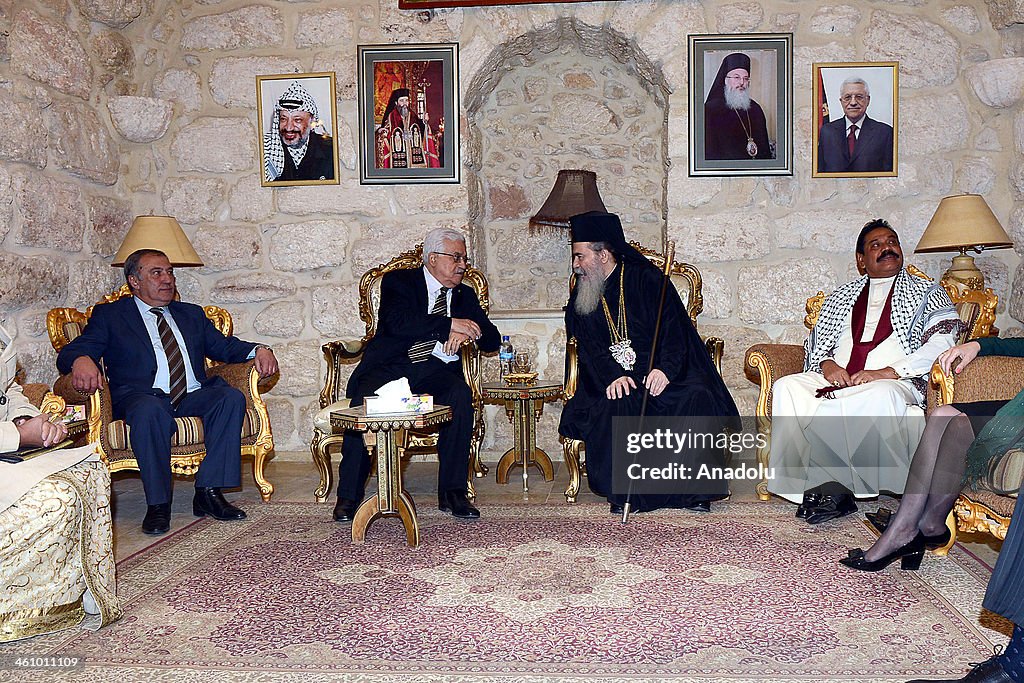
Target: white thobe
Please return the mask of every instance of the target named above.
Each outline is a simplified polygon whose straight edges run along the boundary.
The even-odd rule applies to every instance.
[[[768,491],[793,502],[801,502],[804,491],[827,482],[836,481],[848,487],[859,498],[875,497],[883,490],[902,494],[912,457],[924,428],[924,413],[919,404],[923,397],[909,379],[928,373],[937,355],[957,343],[954,333],[934,335],[912,354],[906,354],[895,335],[888,336],[866,356],[865,369],[874,370],[891,367],[901,379],[884,379],[837,390],[833,399],[816,398],[816,390],[831,386],[820,372],[804,372],[780,378],[773,384],[771,441],[769,463],[775,474],[768,481]],[[869,341],[873,336],[895,277],[871,280],[862,341]],[[853,349],[852,316],[851,310],[832,360],[842,367],[847,367]]]

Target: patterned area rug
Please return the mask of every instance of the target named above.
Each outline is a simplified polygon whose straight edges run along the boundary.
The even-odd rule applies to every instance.
[[[989,570],[957,546],[948,558],[927,557],[920,572],[856,573],[836,564],[850,546],[866,546],[873,537],[856,518],[814,527],[795,521],[789,504],[719,503],[711,515],[672,510],[640,515],[624,526],[599,505],[484,507],[481,523],[460,523],[433,510],[421,510],[422,546],[408,549],[398,520],[377,520],[362,547],[350,544],[349,527],[329,521],[330,505],[276,503],[248,505],[249,521],[228,525],[202,520],[119,564],[119,586],[126,617],[98,633],[74,631],[0,648],[0,655],[76,656],[86,664],[60,673],[64,681],[211,681],[430,680],[532,680],[901,681],[920,675],[948,678],[961,676],[969,662],[986,659],[1008,626],[980,608]],[[19,681],[53,676],[43,671],[19,671]]]

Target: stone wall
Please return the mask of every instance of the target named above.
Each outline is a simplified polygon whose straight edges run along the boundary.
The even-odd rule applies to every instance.
[[[429,226],[449,225],[470,230],[475,258],[493,278],[497,304],[557,306],[565,244],[524,237],[525,218],[537,208],[562,162],[596,169],[608,209],[627,215],[629,235],[655,245],[665,237],[677,240],[680,256],[701,267],[706,283],[701,331],[726,338],[726,380],[747,411],[755,391],[742,374],[742,351],[760,340],[802,340],[801,312],[805,296],[851,277],[853,239],[862,222],[877,215],[889,218],[912,249],[941,197],[960,191],[982,192],[1019,246],[979,259],[1001,299],[999,326],[1014,333],[1024,317],[1024,275],[1018,253],[1024,250],[1024,28],[1024,9],[1003,0],[840,4],[763,0],[759,2],[655,0],[399,12],[395,0],[373,2],[246,0],[0,0],[0,102],[9,118],[0,135],[0,319],[18,335],[29,380],[55,379],[43,318],[56,305],[84,306],[121,281],[108,262],[134,215],[151,212],[176,215],[207,264],[178,274],[183,298],[223,305],[234,314],[239,335],[275,345],[284,376],[269,398],[279,451],[305,448],[324,370],[319,348],[323,341],[362,333],[354,306],[360,273],[417,241]],[[687,33],[793,31],[794,35],[795,173],[791,178],[688,178]],[[357,181],[355,44],[451,41],[460,43],[464,182],[455,186],[360,186]],[[811,63],[855,60],[900,61],[899,177],[881,179],[811,179]],[[341,182],[335,186],[268,189],[259,187],[255,75],[307,71],[336,71]],[[583,98],[609,122],[619,118],[628,140],[581,147],[578,128],[536,125],[538,140],[517,139],[498,155],[500,130],[515,131],[560,111],[580,112]],[[506,314],[498,322],[523,347],[535,351],[547,376],[559,375],[564,337],[557,314],[527,318]],[[500,453],[510,440],[506,417],[491,407],[488,447]],[[540,443],[554,452],[557,405],[543,417]],[[910,258],[936,276],[948,256]]]

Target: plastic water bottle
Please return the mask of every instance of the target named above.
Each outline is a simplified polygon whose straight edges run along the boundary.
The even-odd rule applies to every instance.
[[[512,372],[512,365],[515,353],[514,347],[511,343],[508,335],[503,335],[501,344],[499,348],[499,360],[500,364],[499,379],[502,380]]]

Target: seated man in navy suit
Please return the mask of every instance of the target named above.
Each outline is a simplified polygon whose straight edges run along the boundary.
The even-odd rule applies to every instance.
[[[464,378],[458,354],[459,347],[468,340],[475,340],[482,351],[496,352],[500,344],[499,331],[486,317],[473,289],[462,283],[468,264],[465,237],[456,230],[437,228],[426,234],[423,250],[423,268],[390,271],[382,279],[377,332],[368,344],[362,359],[346,387],[352,406],[362,405],[364,397],[373,395],[383,384],[402,377],[408,378],[412,392],[431,394],[436,403],[449,406],[453,414],[452,420],[440,429],[438,443],[439,470],[438,477],[439,509],[459,518],[476,519],[480,513],[467,499],[467,480],[473,422],[472,393]],[[361,434],[348,430],[344,435],[339,473],[338,501],[332,514],[336,521],[351,522],[362,499],[371,464]]]
[[[885,173],[893,171],[894,145],[893,127],[870,118],[866,114],[870,101],[870,93],[866,81],[859,77],[850,77],[843,81],[840,92],[840,99],[845,117],[824,124],[820,130],[818,145],[817,170],[821,173]]]
[[[170,466],[171,440],[176,430],[174,417],[201,416],[207,452],[196,475],[193,508],[195,516],[210,515],[219,520],[245,519],[245,512],[225,501],[220,488],[240,487],[240,438],[245,409],[245,397],[219,377],[206,377],[204,358],[231,363],[254,358],[257,371],[265,378],[279,371],[272,349],[220,334],[199,306],[174,300],[176,291],[175,276],[167,256],[158,250],[142,249],[131,254],[124,263],[125,278],[134,296],[95,306],[83,334],[61,349],[56,364],[61,374],[71,373],[73,387],[88,395],[101,387],[100,359],[104,362],[111,393],[114,419],[124,419],[130,430],[130,444],[138,462],[148,506],[141,530],[148,534],[163,534],[169,529],[172,484]]]

